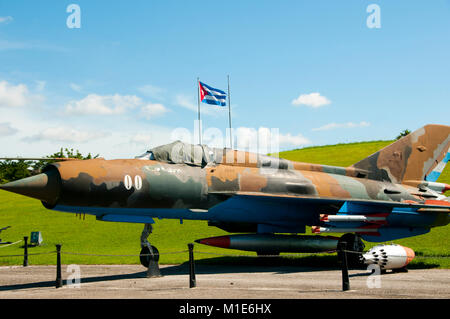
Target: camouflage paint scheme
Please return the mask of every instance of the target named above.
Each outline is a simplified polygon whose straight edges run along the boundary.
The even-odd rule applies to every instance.
[[[47,208],[68,212],[95,214],[99,220],[151,223],[153,218],[166,218],[208,220],[210,224],[232,231],[253,231],[261,233],[303,233],[306,226],[325,226],[320,214],[338,214],[357,215],[386,214],[386,222],[382,224],[346,222],[327,223],[337,232],[340,228],[351,229],[372,241],[383,241],[426,233],[432,227],[446,225],[449,221],[449,199],[427,186],[426,177],[441,162],[448,156],[450,145],[450,127],[442,125],[427,125],[352,166],[346,168],[295,162],[268,156],[227,149],[208,149],[214,161],[205,160],[194,163],[172,163],[168,155],[154,148],[156,157],[162,156],[163,160],[137,159],[108,160],[100,159],[60,162],[49,165],[40,178],[48,178],[48,184],[58,185],[43,201]]]

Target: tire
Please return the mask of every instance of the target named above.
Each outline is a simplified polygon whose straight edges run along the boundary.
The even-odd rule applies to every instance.
[[[353,253],[347,253],[347,262],[349,268],[360,268],[364,266],[362,255],[365,246],[359,236],[351,233],[346,233],[339,239],[339,243],[344,242],[346,243],[345,250],[349,251],[353,251]],[[342,253],[338,252],[338,257],[341,261],[341,254]]]
[[[148,255],[150,254],[150,251],[148,247],[144,247],[143,249],[142,247],[140,254],[143,255],[147,255],[145,256],[140,256],[140,261],[142,265],[143,266],[147,268],[148,268],[152,256]],[[153,245],[151,246],[153,253],[153,260],[156,262],[160,261],[159,260],[159,253],[158,249],[154,246]]]

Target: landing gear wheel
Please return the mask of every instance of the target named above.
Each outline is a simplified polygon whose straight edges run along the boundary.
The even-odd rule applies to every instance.
[[[364,264],[362,254],[365,246],[361,239],[359,235],[356,235],[351,233],[347,233],[340,237],[339,243],[344,242],[346,243],[345,250],[353,252],[347,252],[347,261],[349,268],[360,268],[364,267]],[[338,252],[339,261],[341,259],[340,252]]]
[[[140,256],[140,261],[143,266],[147,268],[148,268],[151,259],[152,257],[154,261],[157,262],[159,261],[159,253],[158,249],[154,246],[152,245],[151,247],[153,252],[153,256],[150,255],[150,249],[147,247],[143,247],[140,253],[142,255],[147,255],[145,256]]]

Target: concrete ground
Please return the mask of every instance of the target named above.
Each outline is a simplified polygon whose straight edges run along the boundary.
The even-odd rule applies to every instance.
[[[198,298],[237,299],[241,298],[276,299],[307,298],[346,298],[450,298],[450,270],[438,269],[411,270],[407,273],[389,273],[379,277],[371,276],[363,270],[349,270],[351,291],[342,292],[341,272],[337,270],[327,270],[282,266],[276,267],[228,265],[196,265],[196,288],[189,288],[188,264],[161,266],[161,278],[147,278],[146,269],[138,265],[80,265],[81,284],[79,288],[67,286],[55,289],[56,266],[0,267],[0,299],[16,298],[56,298],[61,299],[86,298],[90,299],[117,298],[161,298],[174,299]],[[62,275],[65,283],[71,273],[66,264],[62,266]]]

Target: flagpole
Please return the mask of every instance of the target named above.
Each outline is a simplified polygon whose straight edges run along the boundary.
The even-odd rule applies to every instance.
[[[232,140],[233,140],[232,133],[231,114],[231,105],[230,88],[230,84],[229,75],[227,75],[228,85],[228,97],[229,115],[229,119],[230,137],[230,148],[233,149],[233,145]]]
[[[198,77],[197,80],[197,85],[198,103],[198,116],[199,134],[199,142],[200,146],[202,144],[201,131],[201,125],[200,108],[200,82]]]

